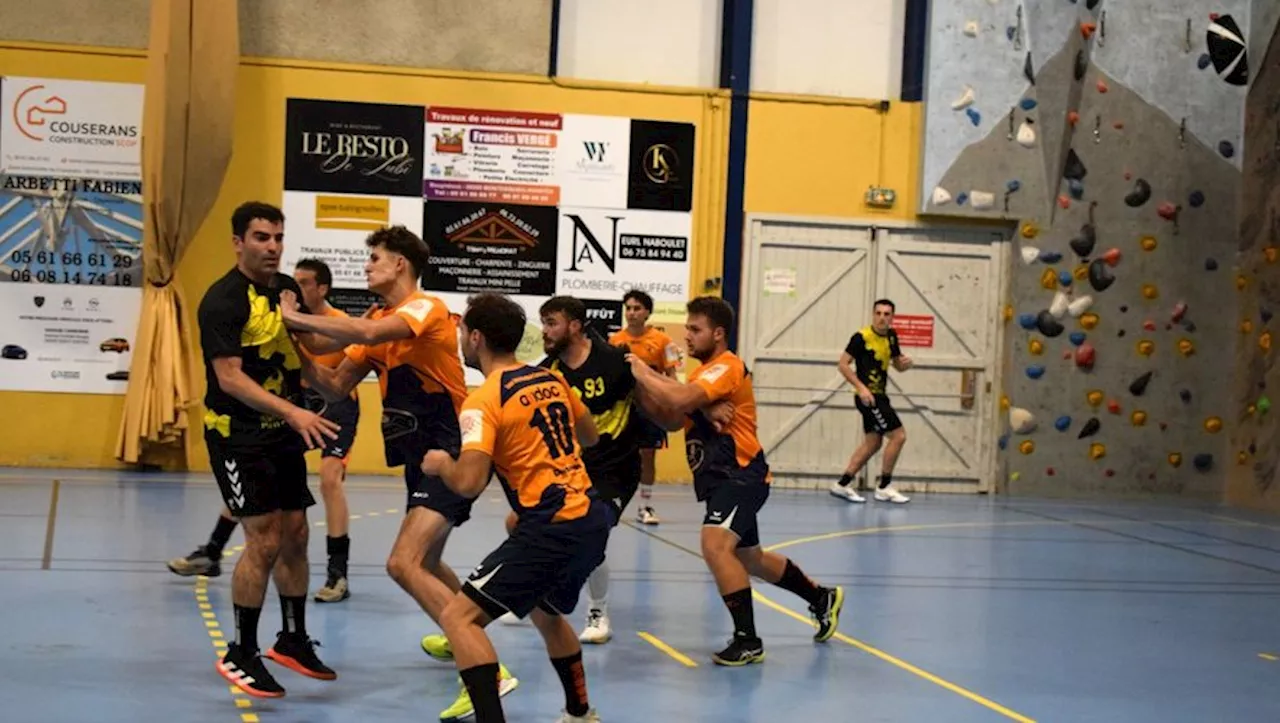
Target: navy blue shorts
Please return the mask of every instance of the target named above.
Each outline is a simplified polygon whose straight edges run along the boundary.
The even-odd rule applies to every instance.
[[[750,548],[760,544],[758,521],[758,514],[765,504],[770,493],[770,485],[766,483],[748,484],[725,482],[719,484],[711,490],[705,501],[706,511],[703,522],[704,526],[716,526],[733,532],[739,539],[738,548]]]

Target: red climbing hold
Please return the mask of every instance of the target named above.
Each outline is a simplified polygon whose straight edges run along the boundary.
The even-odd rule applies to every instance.
[[[1216,12],[1212,12],[1208,15],[1211,21],[1216,21],[1220,18],[1220,14]]]
[[[1166,220],[1172,220],[1178,215],[1178,208],[1173,203],[1165,201],[1159,204],[1157,210],[1159,215]]]
[[[1068,121],[1071,126],[1077,125],[1080,119],[1080,114],[1076,111],[1070,111],[1067,116]]]
[[[1090,22],[1081,22],[1080,27],[1082,35],[1085,39],[1089,39],[1093,35],[1097,28],[1097,24]]]
[[[1187,306],[1184,302],[1180,302],[1175,305],[1171,318],[1174,323],[1180,323],[1187,310]]]
[[[1121,410],[1120,404],[1117,400],[1113,399],[1108,401],[1107,405],[1108,411],[1114,414],[1119,414]]]
[[[1156,325],[1154,321],[1148,320],[1143,323],[1143,328],[1148,331],[1156,331]]]
[[[1096,352],[1094,347],[1087,341],[1075,350],[1075,362],[1076,366],[1089,371],[1094,365],[1096,357]]]
[[[1046,470],[1046,475],[1049,476],[1054,476],[1056,473],[1054,468],[1049,466]]]
[[[1106,477],[1110,477],[1114,476],[1115,473],[1113,469],[1112,469],[1107,468],[1104,473]]]
[[[1122,254],[1118,248],[1112,248],[1103,254],[1100,258],[1104,260],[1110,266],[1115,267],[1121,259]]]
[[[1070,207],[1070,198],[1065,195],[1060,195],[1058,201],[1061,208],[1066,209]]]
[[[1109,89],[1105,81],[1100,79],[1097,83],[1097,91],[1100,93],[1107,93]]]

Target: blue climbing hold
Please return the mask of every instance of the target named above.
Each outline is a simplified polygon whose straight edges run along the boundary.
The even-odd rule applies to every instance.
[[[1204,53],[1198,58],[1197,65],[1200,70],[1204,70],[1208,68],[1212,63],[1212,58],[1208,53]]]
[[[1009,439],[1009,434],[1004,434],[1006,435],[1001,435],[998,439],[998,445],[1000,450],[1006,450]]]
[[[1020,182],[1017,179],[1008,181],[1007,186],[1007,192],[1012,193],[1019,191],[1021,186]]]
[[[1218,148],[1220,154],[1225,158],[1232,158],[1235,153],[1234,145],[1229,141],[1224,140],[1219,143]]]
[[[1070,287],[1073,282],[1073,275],[1068,271],[1059,271],[1058,278],[1060,284],[1065,287]]]
[[[956,200],[957,205],[963,205],[968,201],[968,195],[965,191],[957,195]]]
[[[1015,26],[1006,26],[1006,33],[1007,39],[1011,41],[1015,38],[1017,30]]]
[[[978,126],[981,122],[981,114],[976,110],[970,107],[966,109],[966,114],[973,126]]]
[[[1035,99],[1025,98],[1021,101],[1020,106],[1023,111],[1030,111],[1037,107],[1038,103]]]
[[[1019,324],[1023,329],[1028,331],[1036,329],[1037,325],[1037,314],[1024,313],[1019,316]]]
[[[1061,432],[1066,431],[1070,427],[1072,420],[1070,416],[1064,415],[1057,418],[1054,423],[1054,428]]]
[[[1068,182],[1068,186],[1070,194],[1075,200],[1079,200],[1083,198],[1084,192],[1084,188],[1082,182],[1077,179],[1070,179]]]
[[[1087,337],[1087,335],[1083,332],[1077,331],[1071,333],[1069,336],[1069,340],[1072,345],[1077,347],[1083,344]]]
[[[1032,379],[1038,379],[1042,377],[1045,372],[1045,367],[1040,365],[1032,365],[1027,367],[1026,372],[1027,376]]]
[[[1062,254],[1056,251],[1044,250],[1039,254],[1038,259],[1041,262],[1047,264],[1055,264],[1062,260]]]
[[[1205,201],[1205,197],[1202,191],[1196,190],[1191,193],[1189,197],[1189,205],[1194,208],[1197,208],[1203,205]]]

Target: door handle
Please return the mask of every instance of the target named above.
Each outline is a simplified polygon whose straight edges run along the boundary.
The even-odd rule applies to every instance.
[[[961,376],[960,403],[963,410],[970,410],[974,407],[976,395],[976,370],[961,370]]]

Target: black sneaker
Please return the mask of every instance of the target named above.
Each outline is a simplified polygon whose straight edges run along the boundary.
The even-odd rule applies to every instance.
[[[822,600],[816,605],[811,605],[809,609],[817,625],[817,631],[813,638],[817,642],[826,642],[834,635],[838,626],[839,614],[844,602],[844,594],[842,586],[833,588],[824,588]]]
[[[188,576],[203,575],[207,577],[216,577],[220,575],[220,564],[222,553],[212,554],[205,545],[198,548],[186,557],[181,557],[170,560],[167,564],[168,568],[175,574],[182,576]]]
[[[305,634],[280,632],[275,645],[266,652],[266,657],[305,676],[321,680],[331,681],[337,678],[337,673],[320,661],[315,651],[318,643],[308,638]]]
[[[216,669],[229,682],[251,696],[263,698],[278,698],[285,696],[285,690],[269,672],[263,662],[260,654],[256,651],[249,653],[242,651],[236,643],[230,643],[227,648],[227,652],[223,658],[216,663]]]
[[[738,667],[763,661],[765,657],[762,641],[759,637],[749,638],[735,635],[728,646],[723,650],[711,656],[714,663],[724,666]]]

